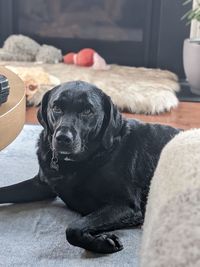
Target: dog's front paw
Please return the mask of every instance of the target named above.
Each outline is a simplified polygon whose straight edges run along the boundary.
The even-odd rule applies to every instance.
[[[123,246],[121,242],[117,236],[113,234],[101,234],[94,236],[93,244],[95,246],[93,247],[94,249],[93,251],[100,253],[112,253],[117,252],[123,249]]]
[[[93,235],[88,232],[83,232],[79,229],[68,228],[66,231],[66,237],[69,243],[75,246],[78,246],[90,251],[92,251],[98,253],[112,253],[117,252],[123,249],[123,246],[118,237],[113,234],[109,234],[105,233],[103,234]]]

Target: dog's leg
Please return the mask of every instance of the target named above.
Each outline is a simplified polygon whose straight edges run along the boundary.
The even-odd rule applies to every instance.
[[[90,214],[69,225],[66,231],[66,237],[69,243],[75,246],[78,246],[91,251],[101,253],[111,253],[119,251],[123,249],[123,247],[120,241],[116,235],[112,234],[102,233],[102,232],[139,225],[143,223],[143,217],[141,212],[139,209],[136,213],[132,208],[125,206],[106,206],[106,207]]]
[[[23,203],[27,202],[38,201],[50,198],[52,198],[56,197],[56,195],[47,184],[43,183],[40,181],[38,176],[35,176],[34,178],[12,185],[0,188],[0,203]]]

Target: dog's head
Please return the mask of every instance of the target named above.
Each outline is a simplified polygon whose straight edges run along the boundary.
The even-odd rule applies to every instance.
[[[49,91],[44,95],[38,114],[38,120],[44,128],[46,138],[48,138],[51,147],[57,156],[66,160],[77,161],[83,160],[93,153],[98,147],[103,146],[108,149],[112,146],[114,138],[119,135],[122,125],[122,118],[120,113],[109,97],[96,87],[88,83],[81,81],[73,81],[58,86]]]

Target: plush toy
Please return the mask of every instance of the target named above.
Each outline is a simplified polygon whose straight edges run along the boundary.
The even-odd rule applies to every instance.
[[[69,53],[64,56],[63,55],[63,59],[64,63],[69,64],[74,64],[74,56],[77,55],[73,52],[71,52]]]
[[[88,67],[92,66],[94,62],[93,59],[95,51],[92,49],[90,48],[86,48],[81,50],[74,56],[74,63],[79,66],[84,66]]]
[[[21,35],[11,35],[6,39],[2,48],[0,48],[0,61],[24,61],[28,62],[49,63],[57,63],[61,61],[62,59],[62,55],[61,50],[49,45],[41,45],[32,39],[27,36]]]
[[[41,63],[55,64],[60,62],[61,60],[62,62],[62,55],[61,50],[53,46],[47,45],[43,44],[45,45],[40,46],[40,48],[37,54],[36,55],[36,62]]]
[[[56,77],[50,74],[44,70],[44,68],[36,66],[27,67],[21,66],[6,65],[6,68],[10,69],[10,70],[18,75],[24,83],[25,87],[26,101],[27,106],[30,106],[34,104],[35,106],[39,104],[41,100],[44,93],[54,87],[60,84],[60,80]]]
[[[100,70],[106,70],[110,68],[106,63],[106,61],[94,50],[90,48],[85,48],[81,50],[80,50],[77,54],[72,52],[69,53],[64,56],[63,59],[64,63],[69,64],[74,64],[79,66],[92,67],[95,69]]]

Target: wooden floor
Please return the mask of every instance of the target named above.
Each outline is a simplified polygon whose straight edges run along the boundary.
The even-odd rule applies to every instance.
[[[142,120],[146,122],[157,123],[165,124],[184,129],[199,128],[200,128],[200,103],[182,102],[181,102],[177,108],[172,110],[171,112],[158,115],[150,116],[152,115],[144,115],[132,114],[124,113],[124,117],[134,118]],[[26,117],[26,123],[29,124],[36,124],[38,123],[37,118],[37,109],[32,107],[31,108],[27,108]]]

